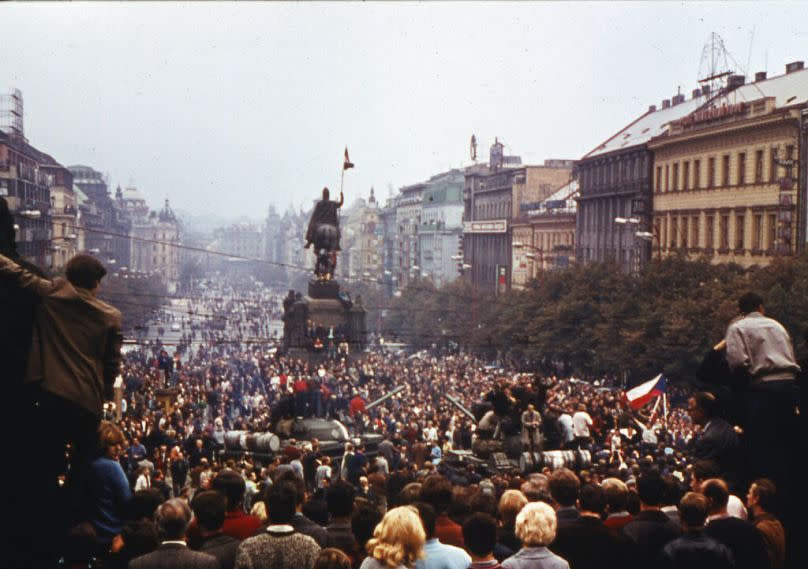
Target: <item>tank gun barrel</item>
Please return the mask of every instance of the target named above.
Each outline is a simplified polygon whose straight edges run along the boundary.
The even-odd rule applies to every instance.
[[[477,422],[477,420],[473,413],[461,403],[454,397],[444,393],[444,397],[453,405],[457,408],[475,423]]]
[[[392,390],[381,397],[366,405],[366,410],[369,410],[385,401],[390,398],[406,389],[406,386],[401,385]]]

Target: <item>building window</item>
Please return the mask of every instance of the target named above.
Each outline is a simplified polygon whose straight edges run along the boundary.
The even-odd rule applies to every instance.
[[[769,182],[773,183],[777,181],[777,162],[776,164],[777,156],[777,147],[772,147],[770,153],[770,163]]]
[[[690,238],[691,247],[696,248],[700,247],[699,238],[699,216],[694,216],[691,220],[691,240]]]
[[[789,144],[786,148],[786,160],[792,161],[786,165],[786,178],[793,178],[793,170],[794,150],[794,146]]]
[[[752,240],[753,238],[752,249],[755,251],[761,251],[763,247],[762,241],[763,237],[763,218],[762,214],[755,214],[753,220],[753,229]],[[763,152],[758,152],[761,154]]]
[[[701,164],[700,160],[694,160],[693,185],[693,189],[700,189],[700,184],[701,170],[700,168]]]
[[[746,153],[743,152],[738,154],[738,185],[744,185],[746,180],[745,176],[746,172]]]
[[[689,180],[690,172],[690,162],[684,162],[683,167],[683,190],[689,190],[690,184]]]
[[[767,234],[768,232],[767,245],[767,251],[774,251],[776,244],[777,220],[776,214],[769,214],[768,217]]]
[[[719,229],[720,237],[719,241],[720,249],[725,250],[729,250],[729,215],[721,215]]]
[[[706,248],[710,250],[714,249],[714,217],[711,215],[706,217]]]
[[[675,163],[673,166],[673,174],[672,187],[673,191],[679,191],[679,164]]]
[[[755,166],[755,183],[763,183],[764,158],[764,152],[761,150],[756,151]]]
[[[744,250],[744,230],[745,216],[741,214],[736,216],[735,233],[735,250]]]
[[[708,173],[707,188],[715,188],[716,170],[715,157],[708,158]]]
[[[688,246],[688,242],[689,224],[688,225],[689,218],[685,216],[681,216],[681,226],[680,230],[681,240],[681,247],[687,250]]]
[[[669,244],[668,233],[668,227],[667,218],[662,218],[661,232],[659,234],[660,247],[668,248],[667,245]]]
[[[670,186],[669,173],[670,175],[669,165],[665,164],[665,192],[671,191],[670,190]]]
[[[661,180],[662,176],[662,167],[658,165],[656,173],[656,189],[657,193],[661,192],[662,190]]]
[[[722,171],[723,176],[722,178],[723,186],[726,187],[730,185],[730,155],[724,155],[723,158]]]

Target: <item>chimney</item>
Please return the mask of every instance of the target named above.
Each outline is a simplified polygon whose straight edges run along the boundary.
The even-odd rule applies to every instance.
[[[730,90],[744,85],[745,81],[745,75],[733,74],[728,79],[727,86]]]
[[[650,105],[647,112],[652,113],[656,111],[656,105]]]
[[[762,71],[760,72],[756,72],[755,75],[755,82],[765,81],[767,78],[767,73],[766,71]]]
[[[670,108],[671,104],[671,103],[670,99],[664,99],[662,102],[662,109],[665,109]]]
[[[672,105],[676,105],[681,103],[685,101],[685,95],[683,94],[676,94],[672,99]]]
[[[793,72],[803,70],[804,68],[804,61],[797,61],[786,64],[786,74],[789,74]]]
[[[702,93],[705,95],[709,95],[711,90],[710,86],[707,82],[707,84],[704,84],[702,88]]]
[[[702,90],[697,88],[692,91],[692,98],[695,99],[699,98],[702,94]]]

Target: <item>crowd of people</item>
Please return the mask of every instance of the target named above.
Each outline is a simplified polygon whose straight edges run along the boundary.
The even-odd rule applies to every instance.
[[[63,285],[109,318],[97,320],[104,349],[98,354],[100,386],[109,388],[119,368],[124,381],[119,407],[106,406],[104,422],[40,397],[36,421],[57,420],[71,427],[64,437],[53,437],[53,427],[36,431],[58,439],[44,445],[55,458],[37,483],[64,485],[41,493],[46,504],[69,506],[39,523],[47,542],[33,558],[57,554],[63,567],[302,567],[423,568],[754,567],[781,569],[792,551],[786,533],[794,527],[777,498],[797,495],[790,479],[751,477],[738,429],[722,418],[721,401],[708,391],[682,384],[668,387],[664,409],[638,413],[623,403],[623,390],[593,378],[542,376],[464,353],[395,355],[378,350],[351,357],[325,358],[316,363],[283,356],[267,325],[278,305],[240,304],[241,290],[195,292],[184,307],[188,315],[227,314],[224,328],[212,317],[195,319],[174,347],[151,341],[130,346],[119,362],[120,314],[81,291],[97,289],[104,270],[85,258]],[[227,431],[276,432],[292,417],[316,417],[341,420],[353,435],[376,432],[383,440],[371,454],[359,442],[347,444],[339,459],[322,453],[319,440],[284,439],[284,448],[268,461],[248,453],[236,457],[221,453]],[[575,449],[588,451],[592,463],[575,470],[544,465],[531,472],[462,459],[482,441],[517,441],[519,451]],[[19,279],[49,299],[52,281]],[[99,409],[112,393],[96,392],[91,404]],[[406,387],[371,409],[368,404],[400,386]],[[785,399],[773,382],[767,384],[780,406]],[[98,352],[98,347],[72,346],[75,351]],[[71,442],[67,455],[53,447]],[[3,270],[19,278],[9,260]]]

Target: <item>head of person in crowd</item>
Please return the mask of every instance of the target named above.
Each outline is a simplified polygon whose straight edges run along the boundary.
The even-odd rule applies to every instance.
[[[192,517],[191,509],[184,500],[175,498],[162,503],[157,509],[155,513],[155,522],[159,537],[164,541],[184,541],[188,527]]]
[[[689,398],[687,410],[693,422],[698,425],[703,426],[710,422],[718,413],[718,402],[715,396],[708,392],[702,391],[694,394]]]
[[[423,501],[412,504],[417,510],[425,531],[427,541],[435,538],[436,522],[437,515],[435,509],[429,504]]]
[[[156,526],[153,520],[138,519],[140,520],[130,522],[124,525],[120,534],[114,538],[111,548],[111,552],[116,553],[121,566],[126,566],[126,560],[130,560],[153,551],[159,546],[159,538]]]
[[[765,478],[761,478],[754,481],[750,486],[747,495],[747,506],[752,513],[756,516],[763,514],[774,514],[777,507],[777,489],[775,484],[770,480]]]
[[[604,490],[606,498],[607,512],[611,514],[627,511],[627,503],[629,491],[625,483],[621,480],[617,478],[607,478],[602,481],[601,485]]]
[[[538,473],[533,473],[520,487],[521,492],[530,502],[541,501],[551,503],[552,499],[549,488],[549,480],[546,475]]]
[[[511,489],[504,492],[499,501],[498,506],[498,512],[502,525],[506,527],[513,527],[517,516],[522,509],[529,501],[527,497],[520,491]]]
[[[423,549],[426,538],[425,531],[417,510],[411,506],[400,506],[387,512],[380,523],[376,526],[373,536],[367,544],[368,555],[391,569],[402,566],[412,567],[417,560],[423,558]]]
[[[351,530],[358,543],[359,550],[363,552],[367,543],[373,535],[373,532],[376,526],[382,519],[382,515],[379,509],[368,503],[357,507],[351,518]]]
[[[708,479],[719,476],[718,467],[714,461],[703,459],[694,462],[691,471],[691,480],[690,487],[693,492],[700,492],[702,483]]]
[[[312,569],[352,569],[351,560],[342,550],[335,548],[323,548],[320,552],[314,562]]]
[[[226,499],[220,492],[213,490],[201,492],[194,496],[191,506],[200,529],[203,535],[216,533],[222,528],[225,519],[226,505]]]
[[[234,470],[228,469],[223,469],[214,477],[211,483],[211,489],[221,493],[226,499],[228,511],[235,511],[242,507],[246,488],[246,484],[242,476]]]
[[[493,553],[497,539],[497,523],[495,518],[485,513],[479,512],[473,514],[466,519],[462,526],[462,530],[465,546],[473,561],[489,561],[493,559]]]
[[[470,513],[486,513],[492,516],[496,516],[498,513],[498,503],[494,494],[490,493],[477,492],[473,495],[469,504],[470,506]]]
[[[275,484],[266,490],[264,499],[270,525],[280,525],[287,524],[292,521],[296,511],[297,491],[296,485],[291,482],[285,481]]]
[[[92,561],[98,554],[97,534],[92,524],[88,522],[82,522],[70,528],[64,536],[63,557],[66,566],[82,566],[87,567],[92,566]]]
[[[295,485],[297,492],[296,511],[301,512],[306,498],[306,491],[305,482],[297,476],[292,471],[286,471],[276,480],[276,483],[281,482],[288,482]]]
[[[752,312],[758,312],[765,315],[764,298],[755,292],[747,292],[738,299],[738,310],[742,315],[746,315]]]
[[[578,508],[582,515],[587,515],[602,518],[606,511],[607,505],[605,491],[601,485],[589,483],[583,486],[580,491],[578,502]]]
[[[431,475],[424,480],[421,487],[419,499],[431,505],[438,516],[444,515],[448,510],[452,503],[453,491],[452,485],[447,478],[441,475]]]
[[[637,482],[637,491],[641,504],[641,509],[659,509],[665,489],[665,484],[659,471],[655,469],[651,469],[642,473]]]
[[[701,493],[708,499],[708,511],[710,515],[725,514],[727,511],[727,507],[730,493],[727,485],[724,481],[718,478],[712,478],[703,482],[701,486]]]
[[[324,527],[328,525],[329,521],[329,515],[326,502],[322,500],[306,500],[303,505],[301,511],[307,518]]]
[[[525,505],[517,516],[515,529],[516,533],[524,548],[546,546],[553,542],[556,536],[557,522],[556,513],[550,505],[542,502],[531,502]]]
[[[693,532],[703,529],[708,515],[708,499],[701,494],[694,492],[689,492],[684,495],[679,504],[678,508],[682,527],[685,532]]]
[[[353,512],[355,497],[355,488],[350,484],[343,481],[339,481],[328,487],[326,491],[326,501],[328,512],[332,519],[348,520]]]
[[[549,488],[552,499],[558,509],[575,507],[578,498],[580,487],[580,482],[575,473],[566,468],[561,468],[552,472],[549,481]]]
[[[98,455],[113,460],[118,460],[121,452],[124,448],[126,441],[124,434],[117,425],[109,421],[101,421],[98,430]]]
[[[409,505],[419,500],[422,486],[422,483],[418,482],[411,482],[406,484],[399,494],[398,499],[399,505]]]
[[[131,520],[153,520],[158,507],[163,503],[164,497],[159,489],[153,487],[148,489],[138,491],[134,493],[125,507],[126,515],[126,519]]]
[[[664,484],[664,489],[661,501],[661,506],[678,506],[682,496],[682,491],[681,486],[678,481],[673,475],[666,474],[662,476]]]
[[[87,254],[77,254],[68,261],[65,268],[65,277],[74,287],[84,289],[95,295],[99,290],[101,281],[107,273],[106,269],[100,261],[91,255]]]

